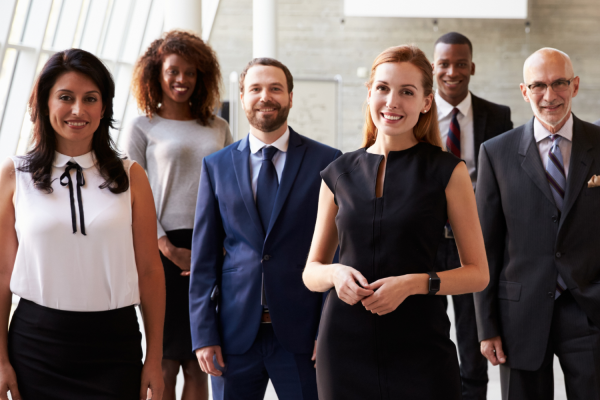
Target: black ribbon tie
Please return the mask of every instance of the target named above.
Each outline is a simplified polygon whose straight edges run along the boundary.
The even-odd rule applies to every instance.
[[[81,231],[82,235],[86,235],[81,191],[81,187],[86,183],[82,172],[82,168],[79,164],[68,161],[65,171],[60,178],[60,184],[63,186],[68,186],[70,195],[70,203],[72,223],[73,233],[77,233],[75,204],[73,192],[73,186],[70,173],[72,169],[76,169],[77,196],[79,211]],[[66,178],[66,182],[62,181]]]

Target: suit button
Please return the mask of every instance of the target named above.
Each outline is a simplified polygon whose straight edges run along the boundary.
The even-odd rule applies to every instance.
[[[556,216],[552,216],[552,221],[555,223],[559,222],[558,221],[558,217]]]
[[[559,252],[558,252],[555,254],[557,258],[561,258],[562,254]]]
[[[270,256],[269,255],[265,255],[263,258],[264,261],[268,261],[270,260]]]
[[[554,293],[552,292],[548,292],[548,296],[551,298],[554,298]]]

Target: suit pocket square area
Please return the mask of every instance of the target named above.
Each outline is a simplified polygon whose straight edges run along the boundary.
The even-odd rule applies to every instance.
[[[588,188],[593,188],[600,187],[600,176],[594,174],[588,182]]]

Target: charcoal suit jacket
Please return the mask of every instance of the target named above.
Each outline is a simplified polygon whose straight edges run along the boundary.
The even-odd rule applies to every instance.
[[[490,271],[490,284],[485,290],[474,295],[479,337],[480,341],[501,335],[508,367],[525,370],[536,370],[541,366],[548,342],[555,301],[554,296],[558,272],[562,276],[577,303],[595,325],[600,327],[600,187],[588,188],[588,182],[593,175],[600,175],[600,127],[583,121],[574,116],[572,150],[562,214],[556,207],[534,137],[533,119],[527,123],[486,142],[481,146],[476,197]]]

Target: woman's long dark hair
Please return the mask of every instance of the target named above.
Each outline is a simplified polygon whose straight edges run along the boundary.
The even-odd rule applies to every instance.
[[[50,91],[60,76],[68,72],[76,72],[86,75],[97,85],[101,93],[104,115],[98,128],[94,133],[92,141],[92,146],[99,171],[105,181],[99,188],[107,188],[113,193],[121,193],[127,191],[129,187],[129,180],[123,165],[121,157],[109,132],[109,128],[114,128],[113,109],[113,99],[115,91],[115,85],[110,73],[101,61],[91,53],[80,49],[71,49],[54,54],[46,63],[36,81],[28,105],[33,127],[33,148],[24,156],[25,162],[18,170],[31,173],[35,187],[48,193],[53,192],[51,177],[56,145],[56,134],[50,123],[48,105]]]

